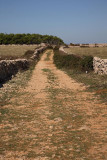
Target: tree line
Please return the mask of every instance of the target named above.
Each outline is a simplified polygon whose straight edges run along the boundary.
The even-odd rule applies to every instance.
[[[34,34],[8,34],[0,33],[0,45],[5,44],[5,45],[12,44],[36,44],[45,43],[57,45],[60,45],[64,43],[63,40],[58,37],[50,35],[46,35]]]

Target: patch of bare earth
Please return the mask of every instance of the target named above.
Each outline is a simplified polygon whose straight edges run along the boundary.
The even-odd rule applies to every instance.
[[[65,160],[107,160],[106,144],[107,140],[106,133],[107,133],[106,118],[107,106],[103,104],[95,97],[93,93],[89,93],[85,91],[85,86],[76,82],[72,79],[66,74],[62,71],[58,70],[53,63],[53,51],[48,49],[43,55],[41,59],[36,66],[31,79],[25,89],[20,91],[20,95],[14,99],[10,99],[10,105],[3,107],[9,109],[8,113],[5,118],[0,125],[1,134],[0,132],[1,139],[0,148],[0,160]],[[48,52],[51,52],[51,55],[46,59]]]

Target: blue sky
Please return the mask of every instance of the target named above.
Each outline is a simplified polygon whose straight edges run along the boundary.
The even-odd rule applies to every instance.
[[[63,39],[65,43],[71,43],[69,42],[76,43],[107,43],[107,0],[0,0],[0,32],[3,33],[35,33],[44,34],[55,35]]]

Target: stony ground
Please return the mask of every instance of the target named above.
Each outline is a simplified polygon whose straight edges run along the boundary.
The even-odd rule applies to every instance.
[[[62,71],[58,70],[53,63],[53,51],[49,50],[44,53],[39,62],[36,66],[34,70],[31,78],[27,85],[25,89],[19,89],[16,98],[10,98],[8,105],[4,105],[1,113],[0,124],[0,160],[106,160],[107,158],[107,151],[106,153],[107,145],[107,123],[106,119],[107,107],[105,104],[101,104],[100,100],[94,96],[94,93],[86,92],[86,87],[76,82],[67,75]]]

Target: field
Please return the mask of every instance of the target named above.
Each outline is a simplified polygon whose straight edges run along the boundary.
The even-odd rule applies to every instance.
[[[24,55],[25,52],[29,50],[36,50],[34,49],[38,46],[36,45],[0,45],[0,59],[11,59],[18,58]]]
[[[80,47],[82,48],[78,47],[73,47],[75,48],[71,47],[73,48],[65,48],[65,52],[66,51],[69,53],[77,54],[81,56],[82,55],[92,55],[94,58],[95,56],[98,57],[105,59],[107,58],[107,47],[98,47],[90,48],[86,47],[88,48],[84,48]]]

